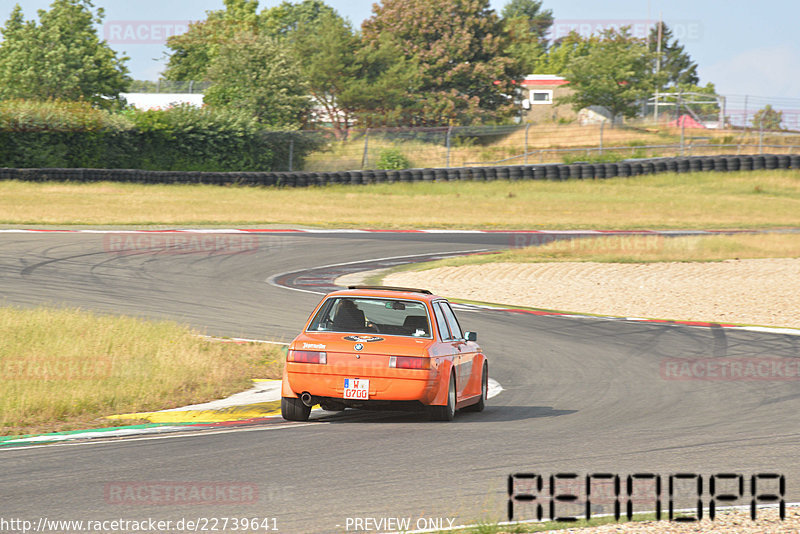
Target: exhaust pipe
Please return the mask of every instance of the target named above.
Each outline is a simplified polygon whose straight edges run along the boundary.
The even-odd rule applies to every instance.
[[[314,404],[313,399],[310,393],[306,392],[303,392],[300,398],[302,403],[307,406],[311,408]]]

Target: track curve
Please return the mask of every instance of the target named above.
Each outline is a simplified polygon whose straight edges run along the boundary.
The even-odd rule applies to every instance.
[[[445,517],[457,523],[505,518],[507,474],[520,471],[553,472],[672,473],[781,472],[787,476],[787,500],[799,500],[800,467],[794,459],[800,439],[800,392],[796,381],[664,381],[659,367],[664,358],[753,357],[800,358],[800,337],[751,332],[526,315],[487,310],[460,313],[466,329],[478,331],[494,376],[505,388],[481,414],[461,414],[453,424],[435,424],[408,414],[349,413],[318,418],[310,424],[252,427],[239,431],[196,432],[190,435],[0,451],[0,510],[4,516],[93,519],[148,516],[163,519],[222,516],[277,517],[282,532],[341,532],[348,517]],[[275,274],[369,259],[509,247],[507,234],[388,234],[258,235],[259,246],[242,254],[115,253],[100,234],[8,235],[0,236],[0,293],[5,304],[68,304],[101,311],[177,319],[218,335],[291,339],[320,296],[287,290],[266,283]],[[257,503],[132,507],[111,502],[104,493],[109,484],[156,481],[213,481],[256,485]]]

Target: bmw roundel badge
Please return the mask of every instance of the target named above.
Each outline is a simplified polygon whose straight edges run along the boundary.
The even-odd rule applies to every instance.
[[[355,343],[354,349],[357,351],[361,351],[363,348],[363,344],[361,343],[357,343],[356,345]]]

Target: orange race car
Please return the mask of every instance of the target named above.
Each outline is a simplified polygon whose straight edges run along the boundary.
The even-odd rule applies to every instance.
[[[348,407],[370,409],[427,409],[432,419],[448,421],[454,418],[456,410],[483,411],[486,402],[488,385],[488,362],[476,341],[476,332],[463,332],[449,303],[426,290],[388,287],[352,286],[347,290],[337,291],[327,295],[312,313],[303,331],[290,345],[282,381],[281,413],[286,420],[307,421],[312,406],[319,404],[324,410],[339,411]]]

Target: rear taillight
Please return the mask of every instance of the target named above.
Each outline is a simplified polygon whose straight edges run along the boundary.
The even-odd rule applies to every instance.
[[[327,363],[327,352],[292,350],[288,351],[287,361],[291,362],[302,363],[325,364]]]
[[[408,369],[426,369],[430,368],[430,358],[414,357],[390,356],[389,368]]]

